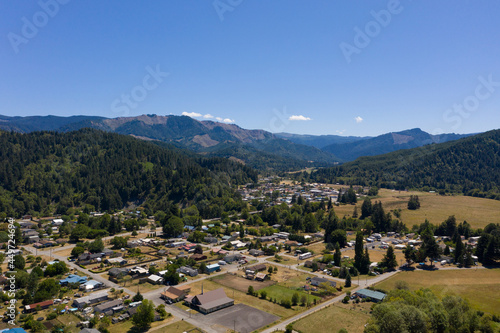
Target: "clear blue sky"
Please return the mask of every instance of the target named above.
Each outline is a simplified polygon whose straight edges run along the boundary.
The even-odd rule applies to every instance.
[[[210,115],[226,122],[233,121],[241,127],[312,134],[375,135],[417,127],[430,132],[472,133],[500,127],[500,1],[399,1],[303,1],[287,0],[273,1],[253,0],[89,1],[65,0],[55,8],[56,0],[35,1],[0,1],[0,115],[95,115],[113,117],[155,113],[161,115],[175,114]],[[155,78],[148,73],[158,69],[163,73]],[[378,23],[371,12],[382,12]],[[123,95],[135,95],[127,103]],[[356,37],[360,29],[367,38]]]

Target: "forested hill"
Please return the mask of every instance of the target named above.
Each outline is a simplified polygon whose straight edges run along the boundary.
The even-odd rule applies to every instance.
[[[128,203],[142,204],[149,215],[158,210],[168,210],[172,203],[179,203],[183,206],[194,203],[198,208],[202,217],[220,216],[221,210],[238,210],[242,204],[230,185],[257,181],[257,174],[253,169],[222,158],[193,158],[150,142],[143,141],[127,136],[90,129],[85,129],[68,133],[50,132],[35,132],[27,134],[0,132],[0,211],[6,212],[8,216],[19,216],[24,213],[47,215],[54,213],[65,213],[69,207],[92,205],[88,208],[105,211],[124,208]]]
[[[408,149],[415,148],[434,143],[442,143],[459,139],[471,135],[467,134],[456,134],[452,133],[433,135],[423,131],[419,128],[416,128],[403,131],[387,133],[376,137],[358,140],[351,142],[331,144],[322,148],[325,151],[333,154],[345,162],[349,161],[353,161],[359,157],[380,155],[403,149]]]
[[[310,175],[313,181],[334,183],[339,182],[368,185],[375,185],[380,187],[401,189],[410,188],[429,190],[443,190],[453,192],[462,192],[467,195],[486,197],[500,199],[500,130],[495,130],[454,141],[394,152],[374,157],[362,157],[353,162],[346,163],[341,166],[319,170]]]

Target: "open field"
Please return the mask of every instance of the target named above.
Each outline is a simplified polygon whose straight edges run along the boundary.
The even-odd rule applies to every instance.
[[[371,263],[372,262],[380,262],[383,258],[386,253],[387,253],[387,249],[383,249],[377,248],[373,249],[370,247],[368,251]],[[405,263],[405,259],[402,250],[394,250],[394,251],[398,265],[398,267],[401,263]],[[350,249],[342,252],[342,256],[349,256],[350,260],[354,258],[355,253],[354,249]]]
[[[405,272],[401,272],[390,278],[376,285],[377,288],[383,289],[388,291],[393,289],[397,281],[406,281],[412,290],[423,288],[429,288],[440,297],[450,294],[454,294],[468,299],[471,305],[477,309],[486,312],[494,314],[500,314],[500,277],[500,269],[459,269],[455,270],[421,271]]]
[[[56,255],[62,256],[64,257],[68,257],[70,256],[73,249],[74,248],[69,248],[61,250],[52,252]]]
[[[370,316],[362,311],[342,308],[335,305],[319,311],[299,320],[292,325],[294,329],[299,330],[303,333],[308,333],[337,332],[344,327],[350,333],[362,333],[364,330],[364,325],[368,320]]]
[[[288,288],[278,285],[274,285],[261,289],[267,292],[267,298],[272,299],[276,299],[279,303],[283,300],[291,300],[294,293],[298,293],[299,297],[306,296],[308,303],[313,303],[314,300],[319,301],[321,297],[310,295],[306,292],[302,290],[296,290]]]
[[[222,274],[209,279],[217,283],[227,287],[232,288],[245,293],[247,292],[249,286],[253,286],[254,290],[257,291],[261,289],[272,285],[276,283],[275,281],[268,280],[260,282],[255,280],[251,280],[244,278],[240,276],[229,274]]]
[[[199,332],[203,332],[200,330],[196,330],[195,331],[196,327],[189,323],[185,321],[177,321],[173,323],[164,327],[162,327],[158,329],[150,329],[150,331],[164,332],[175,333],[191,332],[192,333]]]
[[[378,197],[371,202],[381,201],[386,212],[400,208],[402,220],[410,229],[413,225],[422,223],[427,219],[434,224],[439,224],[452,215],[456,215],[457,223],[463,222],[465,219],[474,228],[484,228],[488,223],[499,223],[498,213],[500,210],[500,201],[489,199],[471,197],[458,195],[450,196],[441,196],[435,193],[412,191],[409,192],[380,189]],[[421,205],[420,209],[413,211],[407,210],[407,205],[410,195],[418,195]],[[354,205],[343,205],[335,208],[336,213],[340,217],[347,215],[352,215],[354,209]],[[357,202],[358,213],[361,211],[362,199]]]

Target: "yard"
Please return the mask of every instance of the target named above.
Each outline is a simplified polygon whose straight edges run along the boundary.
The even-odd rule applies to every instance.
[[[313,304],[316,299],[317,303],[321,298],[316,296],[310,295],[303,290],[293,289],[289,288],[279,285],[274,285],[262,289],[259,291],[267,291],[267,299],[276,299],[278,303],[284,300],[291,300],[294,293],[298,293],[299,297],[299,301],[302,296],[306,296],[306,303]]]
[[[299,320],[293,324],[293,328],[303,333],[328,332],[337,332],[344,327],[349,333],[362,333],[364,330],[364,326],[371,317],[363,311],[346,309],[335,305],[316,312],[304,318]]]
[[[423,288],[429,288],[441,298],[448,294],[454,294],[468,299],[471,305],[477,309],[485,312],[500,315],[500,283],[500,269],[454,269],[452,270],[424,271],[401,272],[390,278],[376,285],[376,287],[388,291],[394,289],[395,285],[397,281],[403,281],[407,282],[412,290]]]

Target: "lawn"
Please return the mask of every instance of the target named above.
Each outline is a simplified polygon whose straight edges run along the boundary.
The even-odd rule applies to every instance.
[[[79,318],[72,314],[65,314],[57,317],[57,321],[58,321],[63,324],[66,328],[70,330],[70,332],[79,332],[81,329],[76,326],[81,320]]]
[[[441,196],[435,193],[413,191],[409,192],[384,189],[380,189],[378,197],[371,202],[381,201],[386,212],[400,208],[402,220],[410,229],[413,225],[422,223],[427,219],[434,224],[439,224],[450,216],[455,215],[458,224],[465,220],[474,228],[483,228],[490,223],[498,223],[498,213],[500,210],[500,201],[489,199],[471,197],[458,195],[452,196]],[[421,205],[420,209],[411,211],[407,209],[407,205],[410,195],[418,195]],[[354,209],[354,205],[342,205],[334,208],[338,216],[348,215],[352,215]],[[358,208],[358,213],[361,211],[362,199],[356,205]]]
[[[477,309],[489,313],[496,314],[500,314],[500,275],[500,269],[459,269],[455,270],[421,271],[405,272],[401,272],[390,278],[376,285],[377,288],[383,289],[388,291],[393,289],[397,281],[406,281],[412,290],[423,288],[429,288],[440,297],[450,294],[454,294],[468,299],[471,305]]]
[[[320,297],[310,295],[304,291],[296,290],[288,288],[283,286],[277,285],[272,285],[274,286],[269,286],[260,290],[259,293],[263,291],[267,291],[267,299],[276,299],[278,303],[285,299],[291,300],[294,293],[299,293],[299,300],[304,294],[308,299],[309,303],[313,303],[315,300],[320,302]]]
[[[293,328],[303,333],[337,332],[344,327],[349,333],[362,333],[364,330],[364,326],[367,322],[370,316],[363,311],[346,309],[336,306],[331,306],[319,311],[299,320],[293,324]]]

